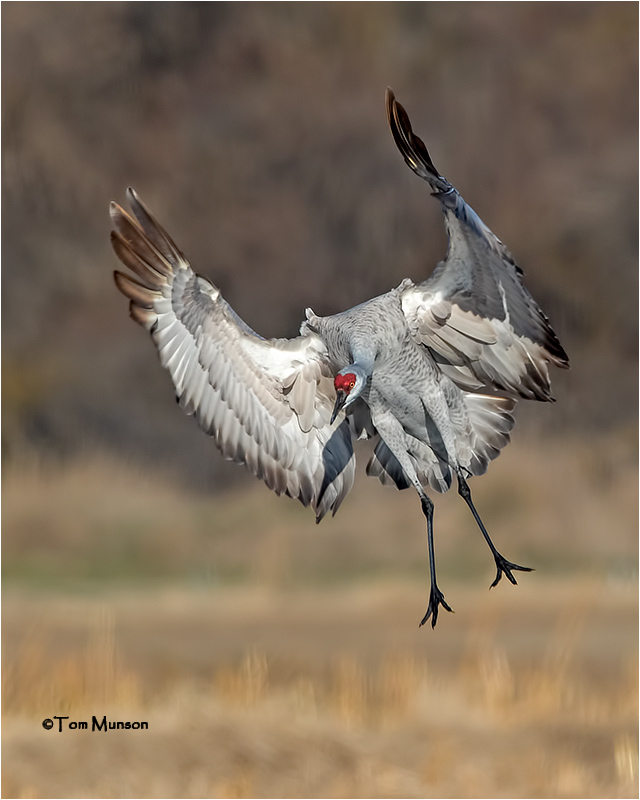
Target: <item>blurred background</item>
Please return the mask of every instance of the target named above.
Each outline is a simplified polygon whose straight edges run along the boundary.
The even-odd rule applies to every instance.
[[[13,3],[2,4],[3,173],[2,373],[4,796],[45,797],[372,797],[637,797],[637,518],[638,8],[634,3]],[[441,588],[457,614],[441,617],[435,632],[417,628],[427,600],[428,571],[423,520],[416,498],[364,478],[368,446],[359,447],[359,480],[337,516],[316,528],[312,514],[293,501],[274,496],[240,467],[225,462],[194,421],[181,413],[148,336],[127,317],[127,303],[114,287],[108,204],[133,185],[201,274],[210,278],[244,320],[264,336],[295,336],[306,305],[323,315],[350,307],[409,278],[425,279],[447,250],[441,212],[395,148],[385,120],[384,90],[391,85],[439,169],[508,246],[571,358],[572,371],[552,374],[556,404],[520,403],[512,443],[473,488],[476,503],[498,547],[511,559],[537,568],[516,587],[501,584],[489,594],[493,561],[456,493],[436,498],[436,541]],[[53,734],[39,724],[52,714],[150,720],[149,732]]]

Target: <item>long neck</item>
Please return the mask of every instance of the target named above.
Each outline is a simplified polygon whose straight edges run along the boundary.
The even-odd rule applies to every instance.
[[[363,354],[359,353],[354,358],[354,362],[342,372],[345,374],[351,372],[357,376],[357,384],[351,395],[350,403],[363,394],[368,395],[369,380],[373,372],[375,357],[367,353]]]
[[[374,366],[377,353],[375,346],[370,340],[360,340],[357,344],[352,346],[352,352],[353,362],[352,366],[360,370],[366,377],[370,377],[373,371]]]

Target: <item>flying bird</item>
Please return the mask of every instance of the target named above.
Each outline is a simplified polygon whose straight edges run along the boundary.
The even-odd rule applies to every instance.
[[[242,463],[279,495],[286,494],[313,508],[318,522],[330,511],[334,515],[353,485],[355,468],[353,438],[370,437],[377,442],[366,473],[400,489],[415,488],[426,520],[431,589],[426,612],[420,623],[435,626],[440,606],[452,611],[437,583],[433,535],[434,506],[427,491],[446,492],[454,479],[493,555],[497,571],[492,587],[504,576],[515,585],[514,571],[531,571],[507,560],[495,547],[473,503],[467,478],[483,473],[508,442],[514,422],[513,411],[518,398],[552,401],[548,365],[566,368],[569,361],[548,320],[522,283],[522,272],[506,248],[435,167],[422,140],[413,133],[407,113],[388,88],[386,95],[387,118],[396,144],[409,167],[428,183],[442,210],[449,239],[446,257],[426,280],[416,285],[408,278],[387,293],[338,314],[320,318],[309,308],[296,339],[265,339],[251,329],[225,301],[216,285],[194,272],[184,255],[131,189],[127,193],[133,216],[112,202],[112,244],[119,259],[135,276],[115,271],[116,286],[130,301],[130,316],[150,332],[163,366],[170,373],[180,404],[215,441],[225,458]]]

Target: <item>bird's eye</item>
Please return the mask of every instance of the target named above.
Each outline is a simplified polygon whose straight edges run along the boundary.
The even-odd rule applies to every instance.
[[[349,389],[353,389],[355,385],[355,381],[351,380],[349,384]]]

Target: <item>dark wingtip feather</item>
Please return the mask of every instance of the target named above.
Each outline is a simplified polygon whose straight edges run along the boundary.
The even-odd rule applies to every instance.
[[[109,210],[111,218],[114,221],[120,217],[121,215],[125,215],[126,213],[119,204],[112,200],[109,205]]]
[[[137,281],[124,273],[118,271],[114,271],[114,280],[119,291],[138,306],[151,310],[153,306],[156,294],[153,290]]]
[[[136,241],[130,242],[118,231],[111,231],[110,238],[114,251],[122,263],[135,273],[143,284],[152,289],[161,289],[167,282],[167,277],[171,277],[171,272],[165,267],[160,256],[156,255],[147,243],[143,235]]]
[[[413,133],[409,117],[405,109],[395,98],[393,90],[387,86],[385,97],[388,122],[395,142],[408,166],[420,177],[428,181],[438,193],[445,192],[452,188],[446,179],[440,176],[433,163],[425,144],[418,136]]]
[[[184,256],[171,237],[148,209],[132,187],[128,187],[126,191],[127,199],[135,217],[147,238],[158,251],[169,263],[173,264],[177,261],[185,260]]]
[[[395,99],[395,95],[391,87],[387,86],[385,93],[385,104],[386,106],[388,119],[390,119],[390,108],[392,108],[392,104]]]

